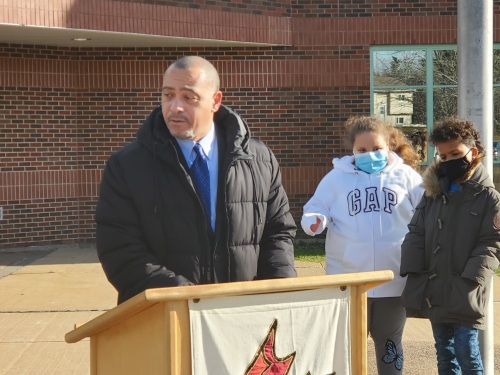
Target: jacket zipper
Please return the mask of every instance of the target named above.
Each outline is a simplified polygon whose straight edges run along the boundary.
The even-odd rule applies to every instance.
[[[208,255],[203,255],[206,251],[200,248],[200,284],[209,283],[213,282],[213,278],[211,276],[211,267],[209,259],[210,259],[212,250],[210,246],[210,240],[208,232],[209,228],[207,228],[207,221],[206,217],[201,200],[196,191],[193,184],[188,182],[192,179],[188,172],[183,166],[181,162],[177,151],[171,140],[169,140],[170,143],[176,158],[178,172],[185,185],[190,189],[191,189],[198,202],[198,205],[201,210],[202,216],[202,220],[201,220],[204,224],[199,233],[200,238],[206,236],[206,239],[209,245],[207,247]],[[209,261],[204,261],[205,258]]]

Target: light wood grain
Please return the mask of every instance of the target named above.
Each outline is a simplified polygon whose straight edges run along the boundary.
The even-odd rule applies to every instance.
[[[76,325],[74,330],[66,334],[65,338],[68,343],[73,343],[90,336],[91,375],[118,374],[160,374],[187,375],[191,374],[191,357],[190,324],[188,302],[197,299],[275,293],[348,286],[351,288],[350,306],[351,354],[352,375],[365,375],[367,371],[367,331],[366,312],[367,304],[366,293],[367,289],[391,280],[394,274],[390,271],[377,271],[373,272],[317,276],[288,279],[265,280],[208,285],[153,289],[147,290],[131,299],[83,325]]]

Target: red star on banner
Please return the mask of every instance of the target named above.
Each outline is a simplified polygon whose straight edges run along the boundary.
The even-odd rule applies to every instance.
[[[277,320],[275,319],[266,337],[260,346],[251,364],[247,368],[244,375],[284,375],[288,374],[291,366],[295,358],[296,352],[294,352],[283,358],[278,358],[275,353],[275,340],[277,325]]]

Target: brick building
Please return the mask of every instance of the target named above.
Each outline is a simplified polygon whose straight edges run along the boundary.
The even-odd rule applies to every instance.
[[[434,59],[434,70],[425,72],[438,78],[437,56],[443,51],[451,61],[456,45],[457,1],[319,0],[134,0],[55,0],[33,1],[7,0],[0,4],[0,201],[3,216],[0,222],[0,248],[94,241],[93,215],[102,170],[109,155],[131,139],[149,112],[159,104],[162,73],[173,60],[188,54],[198,54],[210,60],[220,72],[225,103],[236,109],[249,123],[253,136],[265,141],[274,152],[281,165],[284,183],[296,221],[300,219],[302,206],[313,192],[319,180],[331,168],[331,158],[347,152],[342,145],[342,124],[350,116],[356,114],[385,115],[388,108],[378,100],[393,88],[391,101],[412,99],[412,109],[391,105],[405,115],[392,114],[394,123],[414,131],[430,127],[440,110],[436,107],[419,109],[417,99],[434,95],[436,103],[442,93],[452,91],[456,84],[437,81],[429,92],[428,80],[376,79],[388,74],[378,62],[390,61],[392,69],[410,56]],[[500,42],[500,1],[494,0],[494,42]],[[495,103],[500,96],[500,68],[495,68]],[[495,119],[500,120],[500,106],[495,106]]]

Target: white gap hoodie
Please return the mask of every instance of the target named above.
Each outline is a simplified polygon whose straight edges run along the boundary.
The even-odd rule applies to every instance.
[[[333,169],[320,182],[314,194],[304,207],[304,212],[301,222],[302,227],[306,233],[313,236],[321,233],[327,228],[325,249],[326,255],[326,274],[334,274],[383,270],[393,270],[394,280],[368,290],[368,297],[400,297],[405,284],[405,279],[399,276],[401,253],[401,245],[408,230],[407,226],[424,192],[421,176],[393,152],[389,152],[389,164],[381,171],[369,174],[357,169],[352,155],[333,159]],[[309,227],[316,222],[316,217],[320,217],[321,223],[314,234]]]

